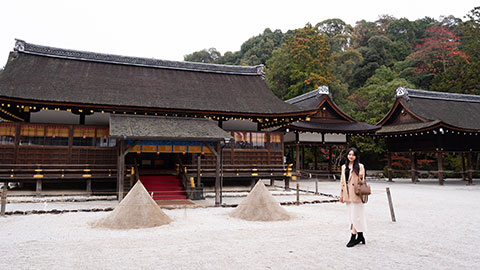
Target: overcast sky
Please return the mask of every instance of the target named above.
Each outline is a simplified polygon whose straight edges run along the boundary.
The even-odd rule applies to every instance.
[[[5,65],[9,52],[14,48],[14,38],[22,39],[30,43],[79,50],[171,60],[183,60],[184,55],[206,48],[215,47],[222,53],[239,50],[242,43],[251,37],[260,34],[266,28],[286,30],[302,27],[308,22],[313,24],[329,18],[339,18],[352,25],[359,20],[375,21],[382,14],[392,15],[398,18],[404,17],[413,20],[427,16],[438,19],[441,15],[452,15],[462,18],[473,8],[480,5],[480,0],[406,0],[400,1],[378,0],[345,0],[339,1],[305,0],[277,1],[243,0],[232,1],[224,0],[205,0],[189,1],[185,0],[155,1],[113,1],[92,0],[74,1],[60,0],[56,1],[42,0],[0,0],[0,67]]]

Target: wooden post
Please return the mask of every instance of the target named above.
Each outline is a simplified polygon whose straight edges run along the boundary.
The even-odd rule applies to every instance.
[[[86,192],[90,195],[92,192],[92,187],[91,189],[92,185],[92,181],[91,179],[87,179],[86,182]]]
[[[197,187],[200,187],[201,185],[201,154],[198,154],[197,157]]]
[[[315,195],[319,195],[318,188],[318,179],[315,179]]]
[[[389,204],[390,211],[391,215],[392,222],[396,222],[396,221],[393,205],[391,196],[389,187],[386,187],[386,191]]]
[[[216,144],[216,166],[215,185],[215,206],[220,206],[222,202],[221,193],[220,187],[221,189],[220,176],[220,167],[221,163],[220,156],[220,144],[218,141]]]
[[[443,154],[440,150],[439,152],[438,150],[437,155],[438,173],[439,185],[443,185],[444,183],[443,166]]]
[[[473,173],[472,153],[471,151],[467,153],[467,158],[468,174],[468,183],[470,186],[473,182],[472,183],[473,177],[472,173]]]
[[[299,183],[297,183],[296,186],[296,205],[298,206],[300,203],[300,190]]]
[[[0,214],[1,216],[5,216],[6,206],[7,190],[8,182],[4,182],[3,185],[1,195],[1,205]]]
[[[415,183],[417,182],[417,159],[415,151],[410,153],[411,157],[411,174],[412,182]]]
[[[298,174],[300,171],[300,149],[298,137],[299,137],[297,132],[296,135],[297,138],[296,143],[296,173]]]
[[[125,141],[120,139],[119,144],[119,153],[117,163],[117,182],[118,200],[121,201],[123,200],[124,186],[124,176],[125,156],[125,146]]]
[[[465,159],[465,153],[463,152],[461,153],[461,157],[462,173],[462,180],[467,180],[467,177],[465,173],[466,172]]]
[[[313,168],[315,171],[318,170],[318,164],[317,166],[318,161],[317,154],[317,146],[315,146],[317,145],[313,146],[314,164],[314,168]]]
[[[390,151],[389,150],[387,154],[388,164],[388,181],[391,182],[392,182],[392,156]]]
[[[40,179],[39,179],[37,180],[36,181],[36,196],[41,196],[42,190],[42,183]]]

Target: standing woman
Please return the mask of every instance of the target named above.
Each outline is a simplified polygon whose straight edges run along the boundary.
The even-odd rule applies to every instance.
[[[366,229],[366,225],[364,213],[364,205],[361,196],[355,194],[355,186],[361,182],[364,183],[365,170],[363,164],[359,164],[359,154],[356,148],[353,147],[348,149],[346,163],[342,165],[341,178],[340,203],[346,203],[349,212],[350,222],[351,238],[346,247],[352,247],[360,243],[365,244],[365,240],[363,233]]]

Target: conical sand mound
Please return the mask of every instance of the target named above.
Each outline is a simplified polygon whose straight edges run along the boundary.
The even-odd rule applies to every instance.
[[[92,226],[97,227],[116,229],[132,229],[153,227],[167,224],[171,222],[171,220],[160,208],[155,201],[151,198],[143,185],[140,181],[138,181],[117,207],[110,214]]]
[[[283,208],[280,205],[273,197],[260,179],[251,191],[247,197],[230,213],[230,216],[233,217],[250,221],[271,221],[288,220],[293,217]]]

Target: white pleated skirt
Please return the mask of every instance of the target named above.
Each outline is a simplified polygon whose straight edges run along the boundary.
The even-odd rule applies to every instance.
[[[366,223],[364,211],[364,204],[362,203],[346,203],[349,212],[349,216],[350,224],[354,224],[353,225],[357,232],[366,232],[367,228]]]

